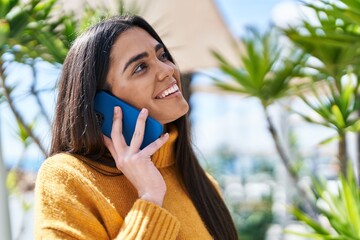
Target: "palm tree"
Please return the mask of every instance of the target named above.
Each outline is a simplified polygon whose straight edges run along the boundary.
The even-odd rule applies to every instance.
[[[295,234],[314,239],[360,239],[360,210],[358,206],[360,202],[359,193],[360,179],[355,177],[351,165],[348,165],[347,146],[346,136],[348,132],[360,132],[360,121],[359,116],[360,108],[359,87],[360,83],[359,78],[360,71],[359,67],[360,59],[359,29],[360,25],[360,0],[344,0],[334,1],[320,0],[315,2],[303,3],[314,10],[318,21],[316,25],[305,19],[300,26],[294,27],[284,30],[284,33],[310,56],[317,59],[321,64],[314,66],[310,61],[305,66],[313,69],[311,76],[314,81],[321,80],[322,90],[312,87],[313,98],[302,96],[303,101],[321,117],[320,121],[302,114],[305,120],[334,129],[338,134],[331,139],[338,139],[338,157],[341,168],[339,186],[336,193],[324,184],[315,179],[313,179],[315,196],[324,204],[317,205],[317,209],[328,222],[325,227],[309,217],[296,207],[291,209],[292,214],[312,229],[314,233],[304,234]],[[360,174],[360,157],[358,163],[358,171]],[[360,145],[360,134],[358,140]]]
[[[296,89],[304,87],[304,84],[294,81],[296,76],[302,76],[300,64],[306,61],[301,51],[293,50],[289,48],[287,54],[285,54],[284,47],[280,42],[278,32],[271,30],[262,35],[255,28],[249,28],[246,35],[241,39],[244,46],[244,51],[240,56],[243,66],[241,67],[231,65],[219,52],[212,51],[218,61],[220,69],[227,75],[230,76],[230,82],[225,82],[221,80],[215,79],[215,84],[223,90],[257,98],[260,102],[263,109],[268,124],[268,128],[274,141],[276,149],[282,162],[285,167],[295,186],[300,193],[300,196],[304,196],[305,204],[308,212],[315,216],[311,201],[306,198],[307,193],[297,185],[299,178],[298,172],[280,139],[279,133],[274,124],[269,113],[269,106],[281,99],[293,95]]]
[[[342,174],[347,176],[347,165],[348,159],[346,133],[350,131],[359,131],[359,120],[353,116],[360,108],[360,101],[357,95],[359,90],[360,56],[360,35],[358,31],[360,20],[360,1],[349,0],[337,1],[348,5],[340,8],[336,4],[326,0],[319,0],[316,4],[312,2],[305,5],[313,9],[318,21],[316,25],[305,18],[300,25],[283,30],[286,35],[310,57],[317,59],[320,63],[315,65],[309,60],[305,67],[313,69],[312,73],[308,72],[308,76],[312,78],[314,82],[321,80],[326,89],[325,94],[319,94],[317,88],[314,87],[312,92],[315,97],[315,104],[306,97],[301,96],[305,103],[317,113],[323,120],[319,122],[308,116],[302,116],[307,120],[313,123],[317,123],[334,129],[337,133],[336,139],[338,139],[338,157]],[[344,83],[344,78],[348,79],[347,83]]]

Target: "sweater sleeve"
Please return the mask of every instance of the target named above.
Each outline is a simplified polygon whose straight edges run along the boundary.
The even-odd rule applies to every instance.
[[[176,218],[165,209],[146,201],[138,199],[124,218],[120,216],[111,204],[104,202],[99,198],[99,194],[91,187],[85,179],[70,167],[62,168],[59,172],[59,167],[45,162],[38,174],[36,182],[35,195],[35,239],[124,239],[128,240],[149,239],[176,239],[180,228],[180,224]],[[118,229],[115,233],[108,229]]]
[[[135,202],[132,210],[127,215],[121,229],[117,239],[151,239],[155,240],[160,239],[176,239],[177,234],[179,230],[180,225],[176,218],[175,218],[168,212],[164,209],[152,203],[140,199]]]

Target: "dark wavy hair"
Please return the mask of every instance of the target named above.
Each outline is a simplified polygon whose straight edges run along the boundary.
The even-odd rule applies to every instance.
[[[97,91],[108,88],[105,82],[109,68],[111,48],[118,37],[126,30],[135,27],[143,29],[164,46],[164,50],[170,55],[170,60],[174,62],[168,50],[154,29],[142,18],[138,16],[120,16],[105,20],[91,27],[84,33],[76,39],[65,60],[59,84],[56,108],[50,150],[50,155],[62,152],[80,155],[97,161],[109,155],[102,138],[101,130],[98,124],[94,110],[94,98]],[[183,184],[211,235],[216,239],[226,239],[233,240],[238,239],[236,230],[229,212],[222,198],[200,165],[194,153],[191,143],[187,116],[185,115],[174,121],[179,133],[175,148],[176,168]]]

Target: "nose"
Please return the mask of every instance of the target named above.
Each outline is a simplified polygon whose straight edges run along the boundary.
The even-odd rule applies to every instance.
[[[175,70],[175,66],[174,65],[169,63],[170,62],[163,62],[159,60],[158,63],[157,76],[158,80],[163,80],[174,75]]]

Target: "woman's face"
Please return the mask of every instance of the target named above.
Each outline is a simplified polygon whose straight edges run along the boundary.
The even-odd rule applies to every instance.
[[[168,55],[161,44],[152,37],[144,30],[138,27],[134,27],[122,33],[115,42],[111,50],[110,59],[110,66],[106,81],[110,86],[112,94],[134,106],[140,109],[146,107],[149,111],[149,115],[163,124],[171,122],[186,114],[189,108],[188,104],[181,93],[180,76],[179,68],[168,59]]]

